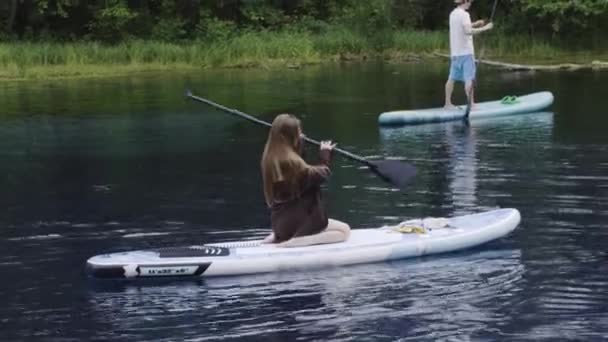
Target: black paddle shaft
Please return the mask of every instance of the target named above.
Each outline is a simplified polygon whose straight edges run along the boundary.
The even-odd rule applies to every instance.
[[[401,188],[405,187],[409,182],[417,173],[416,169],[413,165],[396,160],[391,160],[371,161],[347,151],[339,148],[334,148],[333,150],[354,161],[361,162],[370,168],[370,170],[386,181],[395,185]],[[259,119],[235,109],[232,109],[207,99],[196,96],[187,90],[186,95],[190,99],[201,102],[229,113],[266,127],[273,127],[270,123]],[[320,146],[320,142],[305,136],[304,140],[309,143]]]
[[[236,115],[253,122],[267,127],[271,127],[273,126],[269,123],[237,110],[222,105],[207,99],[202,98],[194,95],[188,91],[186,95],[190,98],[197,101],[204,103],[222,110],[229,113]],[[341,154],[350,159],[366,164],[367,166],[375,168],[376,164],[362,157],[342,149],[336,147],[332,150]],[[318,141],[310,138],[304,135],[304,140],[309,143],[319,146],[322,144]]]
[[[492,22],[492,20],[493,20],[497,5],[498,1],[499,0],[495,0],[493,6],[490,18],[490,22]]]
[[[464,119],[468,120],[470,113],[472,104],[470,98],[471,94],[467,94],[467,105],[465,110]],[[490,20],[488,21],[492,22],[494,17],[498,1],[499,0],[495,0],[493,4],[492,12],[491,13]],[[474,91],[476,80],[474,80],[471,89],[471,93]],[[480,60],[484,50],[482,48],[482,51],[478,60]]]

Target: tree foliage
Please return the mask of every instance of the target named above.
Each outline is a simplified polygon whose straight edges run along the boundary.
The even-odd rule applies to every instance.
[[[550,29],[553,33],[585,33],[597,25],[602,18],[608,19],[608,1],[604,0],[553,0],[549,1],[543,0],[521,0],[515,1],[515,5],[519,5],[523,12],[527,13],[527,19],[532,21],[536,20],[544,30]]]
[[[125,39],[129,36],[129,26],[134,21],[137,16],[137,14],[132,11],[120,2],[118,2],[111,6],[102,8],[96,12],[92,20],[88,26],[93,37],[102,41],[115,42]]]
[[[175,0],[1,0],[0,5],[0,38],[74,40],[87,39],[116,42],[134,37],[138,38],[171,41],[199,39],[225,39],[238,30],[303,30],[316,33],[339,26],[365,33],[380,48],[391,40],[391,33],[396,29],[418,29],[429,30],[446,29],[447,17],[453,6],[453,1],[424,0]],[[605,37],[608,32],[608,0],[499,0],[496,19],[504,31],[563,38],[574,37]],[[475,18],[488,18],[494,0],[476,0],[471,11]]]

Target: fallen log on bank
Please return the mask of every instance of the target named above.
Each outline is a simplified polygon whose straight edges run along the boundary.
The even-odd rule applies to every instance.
[[[493,61],[485,59],[477,59],[477,62],[481,64],[492,66],[513,71],[561,71],[565,70],[567,71],[590,70],[608,70],[608,62],[598,61],[594,61],[590,63],[584,64],[566,63],[550,65],[530,65]],[[435,55],[446,58],[450,58],[450,55],[441,53],[435,53]]]

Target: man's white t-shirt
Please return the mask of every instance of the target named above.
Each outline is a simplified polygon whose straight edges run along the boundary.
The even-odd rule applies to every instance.
[[[450,34],[450,44],[451,56],[475,55],[474,54],[473,36],[470,34],[466,34],[467,30],[471,31],[472,25],[469,13],[458,6],[451,13],[449,18]]]

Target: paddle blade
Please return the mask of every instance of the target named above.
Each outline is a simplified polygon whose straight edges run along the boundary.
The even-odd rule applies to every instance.
[[[401,189],[403,189],[413,179],[417,172],[415,167],[411,164],[396,160],[384,160],[382,161],[376,161],[372,162],[373,166],[369,168],[386,181]]]

